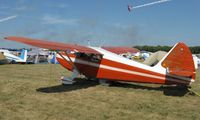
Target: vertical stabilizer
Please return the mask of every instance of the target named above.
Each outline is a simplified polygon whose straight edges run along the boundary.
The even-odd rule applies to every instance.
[[[27,50],[24,50],[24,48],[21,52],[20,58],[25,62],[26,62],[27,58]]]
[[[171,50],[163,59],[160,63],[163,67],[167,69],[168,74],[176,75],[177,76],[188,77],[193,79],[194,81],[195,75],[195,68],[193,58],[190,50],[184,43],[180,42],[181,43],[177,43]]]

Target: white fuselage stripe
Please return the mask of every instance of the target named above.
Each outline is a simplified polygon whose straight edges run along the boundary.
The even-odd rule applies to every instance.
[[[137,75],[148,77],[153,78],[160,79],[164,80],[165,78],[166,77],[162,77],[154,75],[144,73],[128,70],[119,68],[113,67],[106,65],[102,65],[101,63],[101,65],[94,63],[78,59],[76,59],[76,62],[75,59],[76,58],[71,58],[71,59],[74,63],[74,60],[77,64],[78,63],[91,66],[96,67],[100,67],[101,68],[110,70],[115,71],[126,73]],[[67,61],[68,59],[68,58],[64,56],[66,59]]]
[[[105,65],[100,65],[100,68],[102,68],[114,71],[122,72],[131,74],[143,76],[153,78],[160,79],[164,80],[165,78],[166,77],[162,77],[154,75],[143,73],[129,70],[118,68]]]

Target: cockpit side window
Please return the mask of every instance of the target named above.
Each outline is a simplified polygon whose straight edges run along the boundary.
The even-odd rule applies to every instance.
[[[98,54],[91,54],[93,53],[89,54],[81,53],[76,53],[76,56],[85,60],[91,61],[94,62],[100,62],[102,58],[102,55]]]

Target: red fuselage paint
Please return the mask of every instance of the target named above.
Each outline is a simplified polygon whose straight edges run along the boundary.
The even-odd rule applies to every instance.
[[[62,66],[71,71],[73,70],[73,68],[72,64],[74,64],[77,68],[81,74],[85,75],[86,77],[111,80],[112,81],[118,81],[137,82],[147,83],[166,84],[184,84],[189,85],[191,81],[187,80],[183,80],[179,78],[172,77],[165,74],[157,73],[150,70],[146,70],[141,68],[125,64],[115,61],[109,60],[105,58],[102,58],[98,61],[93,61],[84,57],[79,57],[74,54],[68,54],[71,59],[72,59],[73,63],[69,62],[71,61],[67,59],[63,59],[62,57],[57,57],[57,59]],[[65,57],[66,57],[66,54],[64,53],[61,54]]]

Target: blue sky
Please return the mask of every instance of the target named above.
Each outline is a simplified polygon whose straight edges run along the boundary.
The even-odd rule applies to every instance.
[[[127,4],[131,4],[134,6],[149,3],[157,0],[0,0],[0,20],[7,17],[16,16],[15,18],[6,21],[0,22],[0,32],[1,38],[0,43],[0,47],[12,47],[14,48],[27,47],[24,45],[12,42],[8,42],[1,39],[5,36],[21,36],[67,43],[75,43],[84,45],[88,45],[88,40],[92,46],[123,46],[146,45],[173,45],[178,42],[181,41],[191,46],[200,45],[200,6],[200,0],[172,0],[169,2],[154,5],[133,10],[130,14],[127,9]]]

